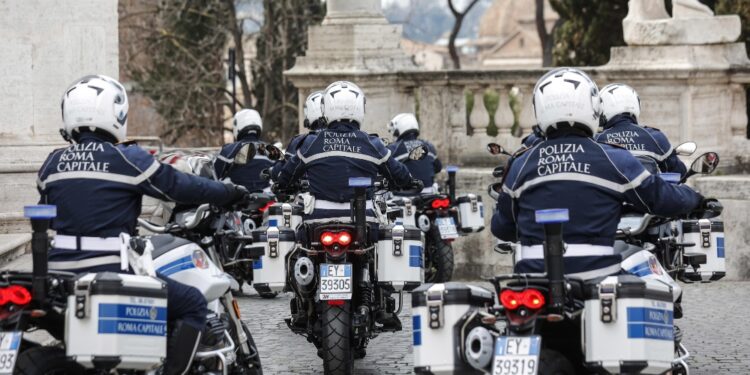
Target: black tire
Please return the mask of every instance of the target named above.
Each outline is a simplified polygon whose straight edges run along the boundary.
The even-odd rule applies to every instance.
[[[260,356],[256,345],[249,329],[243,321],[241,324],[244,332],[247,337],[247,343],[251,351],[250,355],[246,356],[241,354],[239,346],[237,350],[238,361],[242,366],[235,366],[231,373],[234,375],[262,375],[263,373]]]
[[[540,361],[538,375],[577,375],[574,367],[570,361],[560,353],[556,351],[547,349],[543,349],[540,354]]]
[[[442,283],[451,281],[454,268],[454,253],[451,245],[442,240],[436,228],[433,228],[431,234],[428,238],[428,252],[431,258],[425,260],[426,267],[425,278],[425,282],[430,283]]]
[[[54,375],[58,374],[63,375],[74,375],[85,374],[85,369],[75,362],[67,358],[63,348],[55,347],[35,347],[22,352],[19,356],[16,363],[14,371],[14,375]]]
[[[322,328],[322,336],[321,338],[324,367],[324,374],[329,375],[348,375],[353,373],[353,364],[354,360],[351,333],[351,308],[350,301],[341,306],[331,306],[322,300],[321,324]]]
[[[271,299],[276,298],[276,296],[280,293],[278,292],[272,291],[264,284],[262,285],[253,285],[253,287],[258,293],[261,298],[267,299]]]
[[[259,293],[260,297],[264,299],[273,299],[277,297],[279,293],[280,292],[261,292],[263,293]]]

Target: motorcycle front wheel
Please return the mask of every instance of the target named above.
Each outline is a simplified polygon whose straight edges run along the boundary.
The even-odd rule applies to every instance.
[[[236,366],[232,372],[233,375],[263,375],[260,356],[256,345],[249,329],[243,321],[241,324],[244,332],[247,337],[247,343],[250,349],[250,353],[247,355],[242,354],[240,349],[237,350],[238,361],[241,366]]]
[[[15,366],[14,375],[81,375],[87,373],[82,366],[66,357],[65,349],[57,347],[47,347],[43,346],[29,349],[21,353],[18,358]]]
[[[353,364],[352,331],[351,326],[352,322],[351,305],[349,301],[340,306],[332,306],[322,300],[321,324],[322,326],[321,348],[324,365],[324,373],[327,375],[348,375],[353,373]]]

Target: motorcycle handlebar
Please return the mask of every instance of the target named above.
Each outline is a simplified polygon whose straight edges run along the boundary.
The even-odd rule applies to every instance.
[[[177,226],[181,229],[185,229],[187,230],[195,228],[201,221],[205,213],[209,211],[211,207],[210,204],[203,204],[198,207],[195,212],[192,218],[187,222],[183,224]],[[157,225],[148,221],[144,219],[139,218],[138,220],[139,224],[148,230],[155,233],[167,233],[171,231],[172,227],[167,226],[163,226]]]

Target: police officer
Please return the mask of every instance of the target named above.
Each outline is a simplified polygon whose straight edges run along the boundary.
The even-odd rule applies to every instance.
[[[316,134],[307,136],[297,150],[296,154],[285,163],[274,166],[271,175],[281,187],[296,181],[306,173],[309,180],[309,190],[314,200],[314,209],[305,216],[305,222],[310,223],[333,220],[349,221],[351,209],[349,203],[353,196],[353,189],[349,187],[349,177],[369,177],[375,179],[380,172],[398,187],[408,188],[413,182],[411,175],[406,167],[395,159],[378,137],[369,135],[359,129],[365,115],[365,96],[361,89],[353,83],[345,81],[337,81],[328,86],[322,97],[322,112],[328,125]],[[368,200],[368,220],[375,221],[370,200]]]
[[[236,141],[223,146],[214,163],[214,169],[219,179],[229,178],[230,182],[244,186],[249,192],[261,192],[270,187],[269,182],[261,177],[261,172],[273,164],[264,150],[267,144],[260,140],[263,127],[261,116],[255,109],[243,109],[235,114],[233,121],[233,131]],[[258,151],[253,159],[244,165],[234,165],[232,161],[243,145],[252,143]]]
[[[688,169],[679,159],[667,138],[660,130],[639,124],[638,119],[641,110],[639,97],[635,90],[629,86],[619,83],[615,83],[606,86],[601,90],[600,95],[602,106],[603,131],[596,135],[595,139],[600,142],[617,144],[627,149],[634,155],[640,158],[647,157],[656,161],[661,172],[672,172],[679,173],[684,176]]]
[[[309,134],[316,134],[321,129],[325,127],[326,123],[322,113],[321,102],[323,95],[323,91],[315,91],[307,97],[303,107],[304,118],[303,125],[305,128],[310,129],[308,133],[299,134],[292,138],[285,150],[285,158],[290,159],[295,155],[300,144]]]
[[[387,146],[396,160],[400,161],[406,165],[413,177],[422,181],[424,187],[420,193],[426,194],[437,193],[433,187],[435,174],[439,173],[442,168],[442,164],[437,155],[435,147],[429,142],[418,138],[419,134],[419,124],[413,113],[402,113],[395,116],[388,124],[388,132],[397,140]],[[429,150],[427,156],[420,160],[409,160],[408,155],[415,147],[424,146]],[[408,191],[401,191],[399,195],[412,195],[420,192]]]
[[[600,102],[597,87],[585,73],[572,68],[559,68],[548,73],[538,81],[534,90],[533,104],[537,121],[546,139],[519,155],[508,170],[492,221],[492,233],[503,241],[520,241],[521,250],[516,253],[516,272],[544,272],[543,245],[544,237],[543,226],[535,222],[535,210],[566,207],[569,211],[570,221],[564,225],[563,237],[567,244],[565,256],[565,270],[568,274],[588,279],[619,272],[621,259],[613,249],[617,227],[624,201],[643,212],[669,216],[687,213],[701,205],[702,197],[687,186],[673,185],[647,172],[637,159],[623,148],[595,142],[592,137],[599,124]]]
[[[55,231],[54,244],[48,255],[49,269],[73,272],[120,272],[120,233],[136,234],[136,221],[141,212],[141,203],[143,195],[184,203],[207,203],[225,205],[245,199],[248,191],[230,184],[227,185],[178,172],[170,166],[157,162],[151,154],[135,145],[122,143],[126,138],[128,107],[127,95],[122,85],[112,78],[99,75],[82,77],[66,90],[62,98],[62,134],[72,145],[56,150],[49,155],[38,174],[38,187],[42,203],[56,205],[58,214],[51,226]],[[170,332],[165,373],[172,374],[183,373],[190,363],[204,325],[207,312],[206,301],[200,292],[196,289],[162,277],[168,286],[168,316],[173,328]]]

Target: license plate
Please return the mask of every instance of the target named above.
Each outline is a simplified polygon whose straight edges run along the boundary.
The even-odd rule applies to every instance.
[[[350,300],[352,297],[352,264],[320,264],[320,285],[319,300]]]
[[[443,217],[441,218],[436,218],[436,225],[437,225],[442,239],[454,239],[458,238],[458,234],[456,225],[454,219],[451,217]]]
[[[539,367],[539,358],[541,347],[541,336],[517,337],[501,337],[497,338],[495,346],[495,355],[493,369],[493,375],[536,375]]]
[[[22,336],[22,332],[0,332],[0,375],[12,374],[20,345]]]

